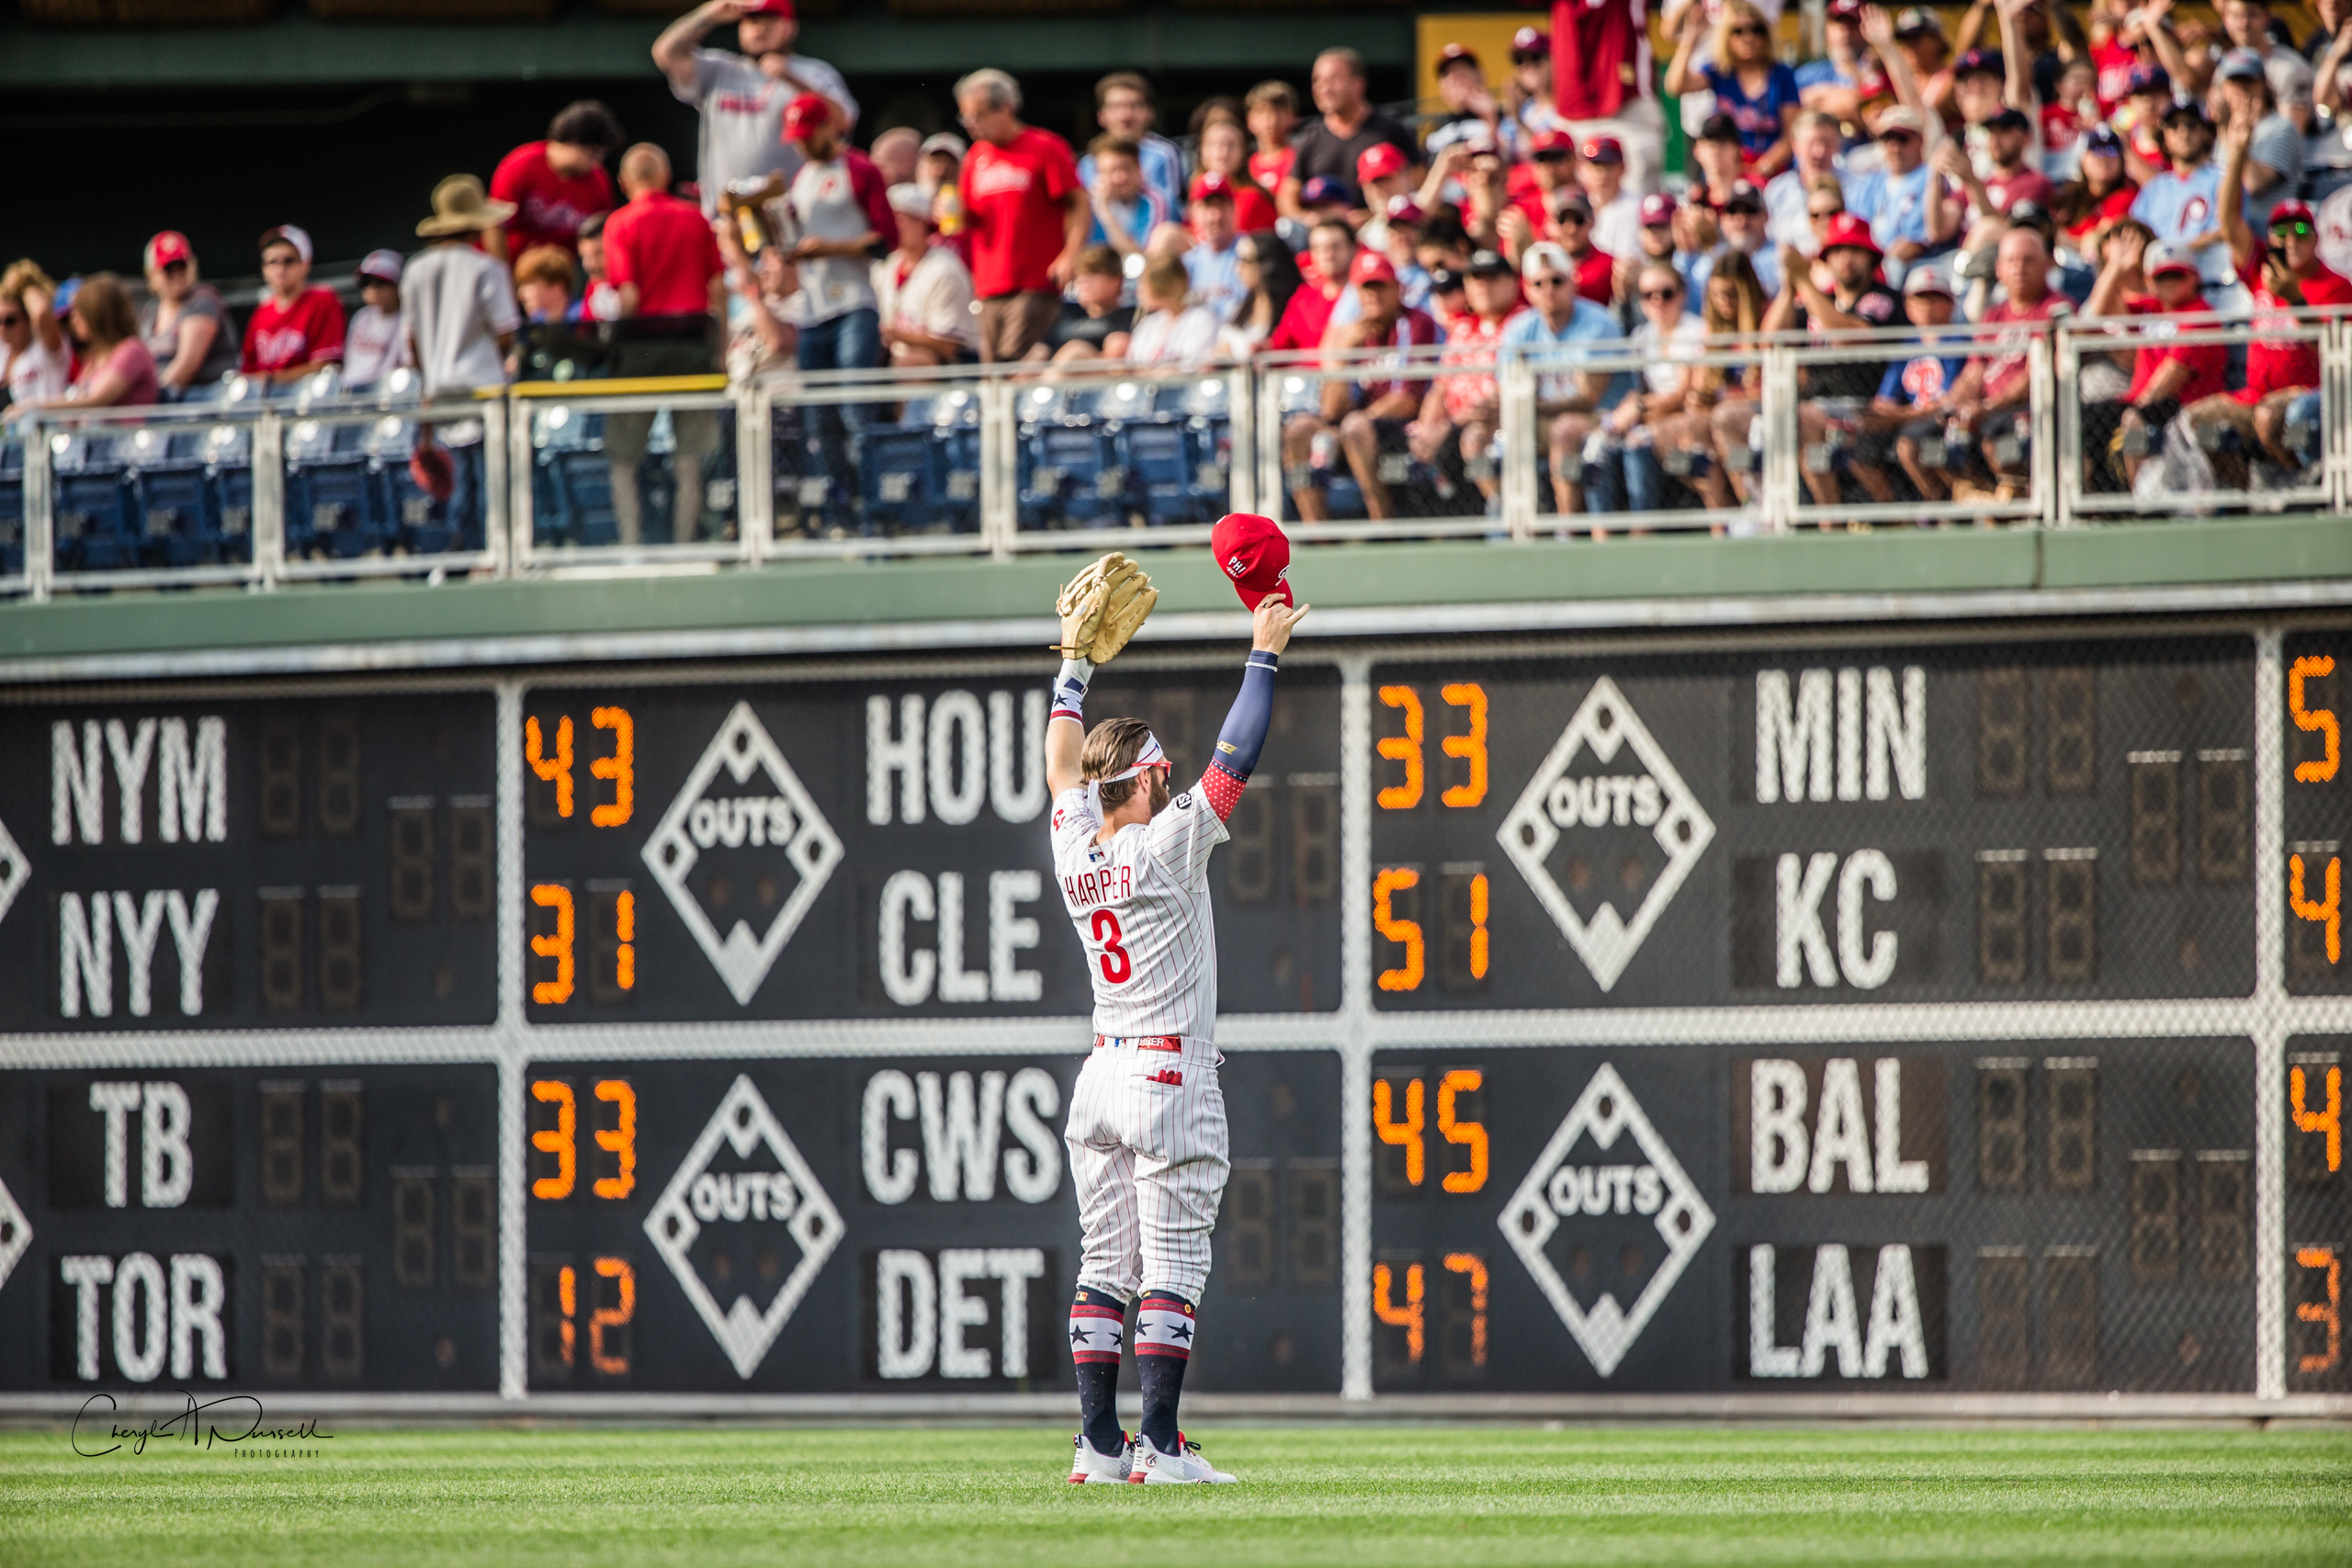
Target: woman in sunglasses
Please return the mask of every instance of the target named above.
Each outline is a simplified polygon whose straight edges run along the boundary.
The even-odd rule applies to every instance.
[[[1695,5],[1684,13],[1678,48],[1662,84],[1665,91],[1678,96],[1709,89],[1714,94],[1718,112],[1728,114],[1739,128],[1742,155],[1750,178],[1760,184],[1790,164],[1792,154],[1791,137],[1800,107],[1800,93],[1792,69],[1774,57],[1769,25],[1762,11],[1748,0],[1724,0],[1713,40],[1706,47],[1712,57],[1704,65],[1694,64],[1705,22],[1703,6]]]
[[[220,386],[223,378],[237,367],[240,338],[231,328],[219,292],[199,280],[197,261],[186,235],[168,230],[152,237],[145,249],[142,265],[151,295],[138,312],[139,335],[155,364],[164,401],[206,395]]]
[[[1703,492],[1710,467],[1703,456],[1712,450],[1709,420],[1697,407],[1692,388],[1700,374],[1690,362],[1707,350],[1707,325],[1685,309],[1685,281],[1670,263],[1650,262],[1641,266],[1635,286],[1644,319],[1630,336],[1631,355],[1646,362],[1640,389],[1619,401],[1607,419],[1608,433],[1623,450],[1628,510],[1636,513],[1660,511],[1667,505],[1667,475],[1672,472]]]

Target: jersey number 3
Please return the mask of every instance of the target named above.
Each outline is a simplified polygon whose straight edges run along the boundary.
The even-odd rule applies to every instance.
[[[1116,914],[1109,908],[1097,908],[1091,920],[1092,935],[1103,946],[1099,961],[1103,978],[1111,985],[1125,984],[1132,976],[1131,957],[1121,944],[1123,933]]]

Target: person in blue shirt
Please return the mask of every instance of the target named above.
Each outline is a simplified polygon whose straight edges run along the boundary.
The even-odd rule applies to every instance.
[[[1097,120],[1104,134],[1136,143],[1144,184],[1160,196],[1170,212],[1180,212],[1184,209],[1187,171],[1184,154],[1175,144],[1152,130],[1156,111],[1151,86],[1146,78],[1130,71],[1109,73],[1096,83]],[[1094,155],[1091,151],[1079,162],[1080,183],[1091,190],[1095,184]]]
[[[1586,354],[1623,353],[1625,333],[1613,312],[1577,295],[1576,264],[1562,245],[1546,240],[1527,247],[1521,263],[1522,288],[1532,307],[1508,321],[1499,338],[1503,354],[1531,357],[1539,367],[1537,395],[1539,419],[1548,420],[1551,468],[1557,511],[1570,514],[1586,511],[1585,445],[1599,426],[1599,419],[1631,386],[1630,375],[1546,367],[1572,365]]]
[[[1769,22],[1751,0],[1724,0],[1707,64],[1694,63],[1706,21],[1704,6],[1694,5],[1683,14],[1680,39],[1663,83],[1664,92],[1678,96],[1707,89],[1715,95],[1718,112],[1730,116],[1739,130],[1742,156],[1747,177],[1761,184],[1787,167],[1792,156],[1791,138],[1802,98],[1793,71],[1774,57]]]
[[[1088,161],[1094,165],[1091,175],[1082,177],[1094,213],[1089,245],[1108,244],[1125,260],[1142,257],[1154,230],[1170,219],[1172,209],[1164,197],[1144,181],[1136,143],[1105,133],[1091,143]]]
[[[2188,246],[2198,256],[2199,275],[2208,287],[2233,281],[2228,248],[2222,242],[2218,203],[2220,169],[2211,157],[2215,131],[2199,101],[2180,97],[2165,110],[2160,133],[2170,168],[2148,180],[2132,202],[2130,215],[2148,227],[2158,240]]]
[[[1883,464],[1887,434],[1893,434],[1895,456],[1923,500],[1938,502],[1951,498],[1951,468],[1965,469],[1973,454],[1973,444],[1964,440],[1950,449],[1944,445],[1951,394],[1965,366],[1968,345],[1966,338],[1943,333],[1957,310],[1951,285],[1941,266],[1931,264],[1914,268],[1904,280],[1905,315],[1921,334],[1913,353],[1889,362],[1874,399],[1868,424],[1873,433],[1854,464],[1859,476],[1868,461],[1879,477],[1873,494],[1884,482]]]
[[[1876,135],[1883,153],[1883,166],[1858,176],[1848,185],[1848,210],[1870,223],[1874,239],[1899,270],[1952,237],[1959,218],[1955,204],[1946,199],[1945,178],[1930,168],[1924,156],[1924,122],[1917,110],[1899,105],[1882,113]]]

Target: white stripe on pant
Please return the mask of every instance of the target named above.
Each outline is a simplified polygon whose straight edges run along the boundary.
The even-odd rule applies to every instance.
[[[1131,1299],[1144,1290],[1165,1290],[1197,1304],[1210,1269],[1212,1234],[1229,1168],[1227,1126],[1213,1043],[1187,1038],[1181,1053],[1144,1050],[1125,1040],[1095,1047],[1078,1077],[1065,1135],[1079,1204],[1084,1251],[1077,1283]],[[1153,1082],[1155,1075],[1180,1074],[1181,1083]]]

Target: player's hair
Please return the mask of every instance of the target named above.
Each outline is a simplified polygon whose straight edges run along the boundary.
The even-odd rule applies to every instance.
[[[1111,154],[1140,163],[1140,145],[1134,140],[1105,131],[1091,140],[1087,151],[1098,159]]]
[[[1125,90],[1136,93],[1148,107],[1155,104],[1154,93],[1148,80],[1139,73],[1132,72],[1117,72],[1102,76],[1095,85],[1095,100],[1099,110],[1113,91]]]
[[[1080,754],[1080,770],[1082,779],[1103,780],[1132,766],[1150,734],[1149,726],[1141,718],[1124,716],[1102,720],[1089,732]],[[1101,803],[1106,811],[1124,806],[1138,787],[1147,783],[1147,774],[1102,784],[1100,787]]]

